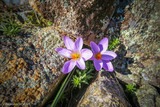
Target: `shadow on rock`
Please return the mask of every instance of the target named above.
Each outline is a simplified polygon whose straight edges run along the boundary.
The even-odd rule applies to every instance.
[[[115,70],[120,73],[124,75],[131,74],[131,72],[128,68],[128,65],[134,63],[134,59],[133,58],[125,57],[125,56],[127,52],[124,45],[122,43],[119,47],[118,51],[116,51],[117,55],[117,57],[114,61],[116,66],[115,65]]]

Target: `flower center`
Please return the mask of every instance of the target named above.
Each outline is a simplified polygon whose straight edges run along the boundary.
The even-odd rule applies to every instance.
[[[71,56],[72,59],[75,60],[79,59],[81,55],[78,53],[72,53]]]
[[[100,52],[96,54],[95,57],[95,58],[99,60],[99,58],[100,60],[102,56]]]

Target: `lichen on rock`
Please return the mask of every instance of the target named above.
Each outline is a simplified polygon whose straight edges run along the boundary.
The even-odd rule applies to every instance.
[[[139,105],[141,107],[149,107],[153,106],[158,107],[159,105],[160,99],[159,98],[160,96],[157,91],[153,86],[146,84],[144,85],[142,85],[136,93],[138,99]]]
[[[158,71],[159,73],[159,63],[158,59],[160,58],[159,53],[160,42],[159,44],[160,37],[157,33],[159,32],[159,26],[157,22],[155,22],[159,20],[156,18],[160,16],[158,10],[160,3],[156,1],[146,1],[140,0],[142,1],[136,0],[135,0],[131,8],[131,10],[127,10],[125,14],[125,18],[122,24],[121,31],[123,42],[125,44],[127,52],[126,56],[128,57],[132,57],[134,59],[134,63],[133,64],[129,66],[129,68],[133,74],[141,74],[144,79],[145,79],[146,76],[144,76],[147,72],[151,72],[147,74],[149,76],[147,81],[152,84],[159,87],[159,83],[157,83],[159,80]],[[153,76],[151,75],[157,75],[156,80],[155,82],[154,79],[151,78],[155,76]],[[139,5],[142,4],[143,4],[143,6]],[[125,27],[128,26],[128,28]]]
[[[5,36],[0,36],[0,58],[1,56],[0,65],[0,87],[1,91],[0,92],[1,96],[0,97],[0,102],[2,106],[13,105],[17,105],[22,106],[20,105],[33,106],[43,106],[46,102],[46,100],[50,98],[56,88],[63,78],[64,76],[61,72],[61,68],[64,61],[64,59],[58,55],[56,53],[54,50],[57,46],[61,46],[63,42],[62,41],[59,32],[55,30],[49,30],[52,28],[47,28],[43,29],[37,29],[37,32],[31,34],[33,35],[28,38],[23,38],[19,37],[9,38]]]
[[[121,29],[121,35],[120,39],[122,40],[122,44],[124,45],[126,53],[125,54],[124,53],[122,58],[120,57],[118,58],[119,60],[120,61],[115,63],[118,64],[119,68],[125,68],[123,69],[117,69],[117,71],[116,75],[122,82],[123,83],[128,83],[126,84],[134,83],[141,88],[137,89],[137,94],[133,97],[137,97],[138,101],[140,107],[147,107],[156,106],[160,106],[155,104],[158,103],[154,100],[159,98],[159,92],[158,94],[160,87],[159,88],[160,80],[160,70],[159,68],[160,64],[159,62],[160,56],[159,52],[160,42],[159,43],[160,38],[159,34],[160,28],[159,20],[160,14],[159,10],[160,4],[157,0],[152,0],[148,1],[144,0],[134,0],[132,4],[128,6],[125,10],[124,17],[124,21],[122,22]],[[130,59],[129,58],[133,59],[133,63],[129,63],[126,59]],[[128,73],[127,73],[123,71],[128,71]],[[153,89],[154,91],[150,91],[150,88],[151,90]],[[148,93],[147,90],[151,92]]]
[[[88,45],[91,40],[96,41],[98,41],[104,37],[102,36],[107,34],[107,28],[110,20],[115,10],[117,2],[116,3],[116,0],[109,1],[111,0],[92,0],[88,1],[84,0],[76,0],[74,1],[70,0],[52,1],[44,2],[40,2],[37,0],[33,0],[35,1],[30,0],[30,4],[33,9],[44,17],[54,21],[54,26],[58,27],[63,31],[69,33],[75,34],[74,36],[75,38],[77,34],[78,35],[82,36],[85,41],[87,41]],[[49,15],[53,15],[52,17]]]
[[[131,106],[128,102],[126,98],[122,88],[114,75],[108,72],[104,71],[101,73],[99,73],[99,75],[95,80],[89,87],[86,91],[84,95],[81,99],[78,105],[78,107],[114,107],[120,106],[118,107],[131,107]]]

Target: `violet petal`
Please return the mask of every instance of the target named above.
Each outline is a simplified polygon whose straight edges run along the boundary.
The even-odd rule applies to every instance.
[[[71,60],[66,62],[65,61],[64,67],[63,65],[62,71],[65,75],[66,74],[72,71],[76,64],[76,62]]]
[[[102,60],[111,60],[115,58],[117,56],[115,52],[109,51],[105,51],[107,52],[103,52],[102,55]]]
[[[59,54],[65,57],[70,58],[71,58],[70,54],[71,56],[71,51],[67,49],[63,48],[57,48],[55,49],[58,53]]]
[[[103,61],[103,68],[107,71],[112,72],[114,70],[113,66],[111,62],[107,62]]]
[[[82,57],[85,61],[91,58],[93,55],[92,51],[88,49],[82,49],[81,52]]]
[[[94,65],[96,70],[99,71],[102,69],[103,64],[102,60],[100,60],[94,59]]]
[[[69,37],[65,36],[64,37],[64,43],[67,49],[72,50],[74,50],[75,44]]]
[[[97,44],[93,42],[90,42],[91,49],[93,52],[94,53],[98,53],[100,50]]]
[[[105,38],[101,40],[98,45],[99,45],[100,49],[100,51],[101,51],[103,52],[107,50],[108,46],[108,38]]]
[[[82,38],[78,38],[75,42],[75,50],[79,50],[80,51],[81,50],[83,46],[83,42]]]
[[[93,56],[88,60],[94,60],[96,58]]]
[[[78,68],[84,70],[85,68],[85,63],[83,59],[81,57],[77,62],[77,64],[76,64]]]

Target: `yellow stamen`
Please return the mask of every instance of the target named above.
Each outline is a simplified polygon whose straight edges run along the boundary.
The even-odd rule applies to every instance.
[[[72,59],[75,60],[79,59],[80,58],[80,54],[78,53],[72,53],[71,56]]]
[[[100,60],[102,56],[100,52],[96,54],[95,57],[96,59]]]

